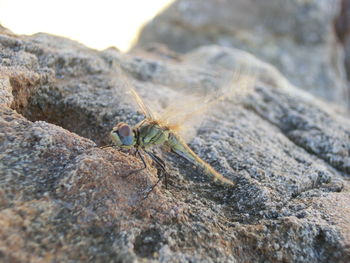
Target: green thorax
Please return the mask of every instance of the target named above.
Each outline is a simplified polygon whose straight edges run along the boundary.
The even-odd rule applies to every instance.
[[[143,148],[148,148],[156,145],[160,145],[165,143],[168,140],[169,136],[169,130],[160,126],[156,123],[149,122],[145,121],[142,121],[141,123],[137,125],[134,129],[137,139],[136,144]]]

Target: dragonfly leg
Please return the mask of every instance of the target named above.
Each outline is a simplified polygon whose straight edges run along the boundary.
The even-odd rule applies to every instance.
[[[147,166],[147,165],[145,161],[138,148],[137,149],[135,155],[137,154],[139,156],[143,163],[144,167],[140,169],[142,170],[148,167]]]
[[[162,170],[165,170],[165,166],[166,166],[164,161],[159,157],[153,153],[148,151],[144,150],[152,159]]]
[[[138,148],[137,148],[135,152],[135,156],[138,155],[141,160],[143,164],[143,167],[138,169],[136,169],[132,171],[125,175],[125,177],[127,177],[132,174],[139,172],[147,168],[147,166],[146,162],[143,157]]]
[[[166,178],[167,177],[167,173],[163,171],[162,175],[159,177],[157,181],[146,194],[142,200],[143,200],[147,199],[149,195],[155,188],[163,178],[164,177]]]
[[[164,161],[159,157],[151,152],[144,150],[152,159],[160,168],[162,172],[162,175],[160,176],[161,180],[164,176],[165,182],[165,186],[167,190],[168,188],[168,174],[166,170],[166,165]],[[157,184],[160,182],[158,181],[156,184]]]
[[[164,178],[165,188],[168,189],[168,174],[166,170],[166,166],[164,161],[160,158],[157,156],[153,154],[154,158],[155,158],[155,162],[159,165],[163,174],[162,174],[161,178],[165,177]]]

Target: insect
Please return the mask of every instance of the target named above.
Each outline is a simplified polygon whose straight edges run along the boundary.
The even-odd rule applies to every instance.
[[[141,152],[148,154],[151,158],[163,171],[163,175],[166,175],[166,168],[163,160],[150,151],[155,146],[165,145],[173,152],[182,157],[196,166],[201,168],[206,175],[214,181],[226,185],[232,186],[234,183],[219,173],[207,163],[198,156],[185,142],[178,132],[182,124],[181,121],[188,119],[193,115],[203,112],[203,109],[218,101],[218,99],[211,101],[199,108],[189,107],[192,112],[180,112],[184,108],[176,104],[164,110],[164,113],[159,115],[148,107],[139,95],[124,78],[129,90],[137,103],[139,108],[146,118],[133,127],[123,122],[118,123],[111,131],[110,135],[113,145],[126,149],[136,149],[135,153],[139,156],[143,163],[144,167],[143,169],[147,167],[146,163],[142,156]],[[183,117],[177,118],[177,122],[170,121],[174,114],[179,114]],[[158,182],[152,187],[151,192],[162,178],[160,176]]]

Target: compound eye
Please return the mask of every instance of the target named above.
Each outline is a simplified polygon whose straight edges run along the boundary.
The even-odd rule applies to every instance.
[[[121,122],[123,123],[118,123],[116,127],[114,128],[112,132],[115,136],[116,137],[112,136],[117,140],[117,145],[124,146],[131,146],[134,142],[134,136],[133,131],[130,126],[125,123]]]
[[[122,123],[123,124],[119,126],[117,130],[117,131],[119,135],[119,136],[123,137],[127,137],[132,135],[132,130],[129,125]]]

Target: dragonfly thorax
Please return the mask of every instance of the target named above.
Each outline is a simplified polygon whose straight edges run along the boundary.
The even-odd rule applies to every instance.
[[[156,122],[143,121],[139,124],[135,126],[135,131],[137,135],[137,143],[140,147],[145,148],[153,147],[154,146],[163,144],[168,141],[169,137],[169,131],[168,129],[157,124]]]

